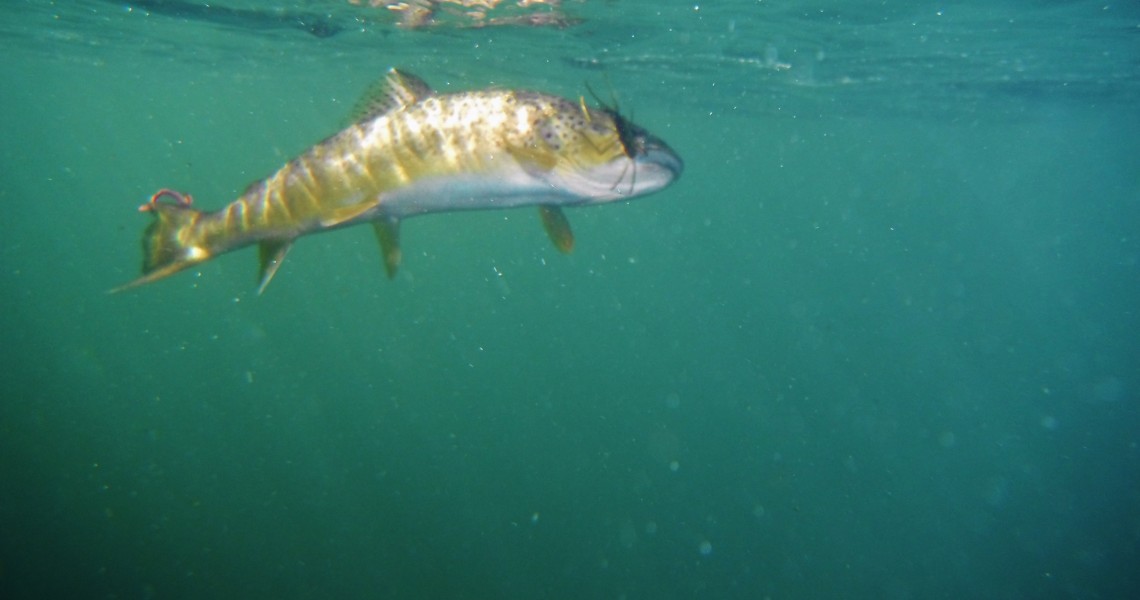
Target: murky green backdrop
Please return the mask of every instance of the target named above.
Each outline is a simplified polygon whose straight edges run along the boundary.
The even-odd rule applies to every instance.
[[[1125,2],[720,2],[564,2],[564,11],[585,20],[572,28],[397,29],[387,11],[336,2],[231,2],[224,13],[190,2],[8,0],[0,8],[0,395],[0,596],[7,598],[963,598],[1122,598],[1137,593],[1140,558],[1140,238],[1140,9]],[[115,296],[104,292],[137,276],[144,216],[134,210],[160,186],[183,190],[211,209],[343,125],[357,96],[393,64],[409,69],[443,91],[494,86],[534,88],[576,97],[589,86],[669,142],[687,161],[682,181],[650,199],[569,212],[579,243],[569,258],[553,251],[532,211],[438,215],[405,223],[403,270],[387,282],[371,230],[357,228],[301,239],[263,297],[255,295],[256,252],[240,251],[151,286]]]

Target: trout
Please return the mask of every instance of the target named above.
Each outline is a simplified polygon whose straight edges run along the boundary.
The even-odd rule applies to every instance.
[[[235,249],[257,244],[260,258],[258,293],[262,293],[281,265],[294,240],[303,235],[365,223],[374,226],[388,277],[394,276],[401,261],[399,226],[405,218],[436,212],[537,206],[546,232],[559,251],[570,252],[574,238],[562,208],[623,200],[659,191],[680,177],[684,162],[665,143],[609,107],[589,107],[582,97],[577,102],[540,92],[495,89],[438,94],[416,76],[392,68],[376,91],[365,98],[352,125],[314,146],[265,179],[252,184],[238,199],[212,213],[191,208],[190,196],[163,188],[138,210],[154,217],[144,233],[142,276],[111,291],[115,292],[151,283]]]

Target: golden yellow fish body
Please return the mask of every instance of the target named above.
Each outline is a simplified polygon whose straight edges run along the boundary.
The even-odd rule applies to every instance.
[[[392,69],[383,88],[354,124],[310,149],[218,211],[207,213],[192,209],[185,203],[153,202],[143,207],[157,217],[145,233],[143,276],[120,289],[148,283],[228,251],[256,243],[261,247],[261,290],[269,282],[295,238],[305,234],[365,222],[375,225],[390,276],[399,264],[398,227],[401,218],[433,212],[537,205],[555,245],[568,252],[573,240],[560,207],[624,199],[657,191],[675,180],[683,168],[680,158],[665,144],[611,110],[593,108],[555,96],[535,92],[490,90],[435,95],[419,78]]]

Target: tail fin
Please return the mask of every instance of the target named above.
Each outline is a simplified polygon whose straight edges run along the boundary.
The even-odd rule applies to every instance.
[[[144,232],[142,243],[144,255],[143,259],[142,276],[109,292],[115,293],[146,284],[161,279],[206,260],[212,257],[207,249],[192,244],[189,228],[198,220],[202,213],[183,204],[176,204],[161,202],[154,202],[146,210],[154,215],[155,219]]]

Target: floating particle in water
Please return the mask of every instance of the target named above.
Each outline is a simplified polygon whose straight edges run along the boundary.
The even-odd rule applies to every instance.
[[[710,541],[706,540],[702,540],[699,545],[698,548],[699,553],[703,556],[707,556],[711,554],[712,550],[712,545]]]
[[[674,472],[678,471],[679,467],[679,462],[675,460],[672,460],[669,465],[669,469],[673,472]]]

